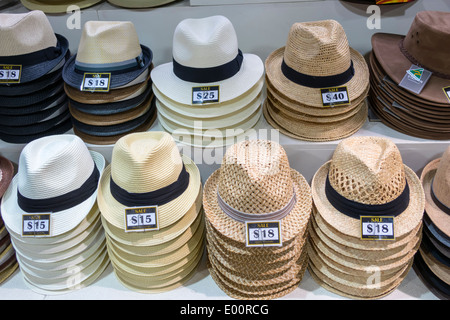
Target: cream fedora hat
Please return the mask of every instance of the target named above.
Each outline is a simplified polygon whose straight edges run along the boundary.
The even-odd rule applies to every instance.
[[[179,103],[192,105],[192,88],[203,86],[219,86],[219,102],[225,102],[236,98],[244,94],[254,86],[263,75],[264,67],[262,60],[256,55],[242,53],[239,48],[236,32],[231,22],[225,16],[211,16],[206,18],[194,19],[185,19],[178,24],[174,32],[172,49],[173,61],[168,63],[157,66],[152,70],[151,75],[154,84],[162,94]]]
[[[66,38],[54,32],[48,19],[42,11],[35,10],[30,12],[21,14],[5,13],[0,14],[0,40],[2,44],[0,48],[0,64],[21,66],[20,79],[20,84],[27,83],[40,78],[59,66],[65,58],[69,50],[69,44]]]
[[[17,234],[22,234],[22,218],[23,214],[42,213],[51,213],[51,224],[50,236],[60,235],[76,227],[88,214],[95,204],[99,178],[105,166],[105,159],[100,153],[89,151],[81,139],[72,134],[49,136],[34,140],[24,147],[19,157],[18,171],[4,195],[2,200],[1,207],[2,216],[7,227]]]
[[[150,48],[140,44],[137,32],[132,22],[128,21],[88,21],[84,25],[77,53],[71,57],[64,67],[63,72],[63,78],[65,83],[72,87],[80,89],[84,78],[85,73],[110,73],[111,75],[109,86],[110,90],[125,86],[131,83],[138,78],[144,73],[149,71],[149,68],[152,63],[153,54]],[[146,76],[141,76],[142,83],[146,80]]]
[[[201,182],[199,170],[194,162],[186,156],[180,154],[174,140],[167,132],[152,132],[131,133],[119,139],[114,146],[111,161],[101,178],[98,197],[98,204],[103,218],[115,227],[125,230],[125,208],[132,207],[158,206],[159,228],[163,229],[180,220],[193,205],[201,189]]]
[[[394,232],[395,238],[401,238],[414,230],[417,226],[421,224],[425,205],[425,195],[419,179],[412,169],[403,164],[401,155],[396,145],[389,138],[364,136],[347,138],[341,141],[334,152],[331,160],[322,165],[315,174],[312,180],[312,193],[315,206],[322,219],[339,232],[352,237],[356,240],[361,239],[360,223],[360,216],[394,216]]]

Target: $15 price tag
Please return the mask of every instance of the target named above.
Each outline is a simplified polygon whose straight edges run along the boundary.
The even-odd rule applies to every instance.
[[[328,88],[320,89],[321,91],[322,103],[324,107],[330,107],[337,106],[346,105],[350,103],[349,95],[348,94],[347,87],[335,87],[333,88]]]
[[[141,232],[146,231],[159,230],[158,210],[158,206],[151,206],[147,207],[141,207],[125,208],[125,232]]]
[[[245,222],[246,231],[246,247],[259,247],[278,246],[282,246],[281,228],[280,221],[266,221],[262,222]]]
[[[98,92],[109,92],[110,88],[111,73],[85,73],[83,79],[83,81],[81,85],[81,91]]]
[[[20,83],[20,82],[22,67],[21,65],[0,65],[0,83]]]
[[[50,236],[50,224],[51,214],[23,214],[22,217],[22,236],[38,236],[42,237],[46,236]]]
[[[395,240],[394,231],[394,217],[367,216],[363,216],[360,218],[361,226],[361,240]]]
[[[204,87],[193,87],[192,90],[192,104],[199,104],[214,103],[219,102],[219,86],[208,86]]]

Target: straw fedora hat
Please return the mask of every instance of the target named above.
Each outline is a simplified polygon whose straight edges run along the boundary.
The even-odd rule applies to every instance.
[[[36,0],[21,0],[21,2],[27,9],[32,10],[41,10],[46,13],[67,13],[67,10],[70,5],[75,5],[82,9],[90,7],[94,5],[103,1],[104,0],[80,0],[76,1],[68,0],[60,0],[56,1],[48,0],[44,0],[40,1]]]
[[[131,8],[147,8],[159,6],[167,4],[175,1],[177,0],[108,0],[108,2],[112,4],[120,7]]]
[[[84,25],[77,53],[71,57],[64,67],[63,74],[64,82],[73,87],[79,89],[82,85],[85,73],[111,73],[109,88],[113,89],[127,85],[148,70],[152,62],[153,55],[151,50],[147,47],[139,43],[139,39],[133,23],[129,21],[88,21]]]
[[[423,98],[432,102],[443,103],[448,104],[448,100],[442,89],[450,86],[450,68],[447,63],[447,49],[450,45],[449,39],[450,31],[450,12],[428,11],[422,11],[417,13],[406,35],[401,35],[381,33],[377,33],[372,36],[372,45],[374,53],[381,66],[393,81],[398,85],[412,65],[417,65],[432,72],[430,79],[419,95],[411,92],[411,95],[415,95]]]
[[[267,219],[269,213],[280,212],[278,217],[281,222],[283,245],[287,244],[306,228],[312,208],[312,202],[309,185],[301,174],[290,168],[286,153],[280,145],[273,141],[261,140],[250,140],[237,143],[229,147],[223,159],[221,168],[213,172],[206,182],[204,188],[203,202],[206,219],[217,232],[221,234],[230,243],[234,243],[238,246],[245,243],[245,225],[244,220]],[[252,248],[273,250],[274,247]],[[241,215],[235,215],[230,212],[240,211]]]
[[[278,49],[271,53],[265,62],[266,74],[272,85],[278,92],[287,98],[309,106],[322,107],[321,88],[347,86],[350,102],[361,96],[367,88],[369,80],[369,72],[364,57],[355,50],[350,47],[343,27],[336,20],[324,20],[322,21],[296,23],[292,25],[288,35],[286,46]]]
[[[154,84],[162,94],[179,103],[191,105],[193,100],[192,91],[193,87],[208,86],[219,86],[219,97],[221,102],[232,100],[244,94],[253,87],[263,75],[264,67],[260,58],[256,55],[242,53],[239,49],[235,30],[231,22],[225,16],[211,16],[206,18],[194,19],[185,19],[178,24],[174,32],[172,49],[173,61],[157,66],[152,70],[151,75]]]
[[[67,39],[59,34],[55,34],[45,14],[41,11],[36,10],[27,13],[17,14],[4,13],[0,14],[0,40],[3,44],[0,49],[0,63],[8,65],[21,65],[20,83],[26,83],[37,79],[43,76],[59,65],[63,59],[64,60],[69,49],[69,45]],[[33,36],[24,37],[24,34]]]
[[[394,217],[394,234],[396,238],[401,238],[409,233],[421,224],[425,205],[425,195],[419,179],[415,173],[410,168],[403,164],[400,153],[396,145],[390,139],[379,137],[351,137],[340,142],[333,154],[332,159],[320,167],[312,179],[312,193],[315,206],[322,219],[339,232],[356,239],[360,239],[360,215],[378,216],[382,214]]]
[[[8,159],[2,156],[0,156],[0,200],[7,189],[14,175],[14,167],[11,161]]]
[[[159,228],[164,228],[178,221],[193,205],[201,188],[200,174],[196,165],[187,157],[180,154],[173,139],[169,134],[162,132],[143,132],[129,134],[119,139],[114,146],[111,161],[101,178],[98,197],[98,204],[103,217],[113,226],[125,230],[124,211],[129,207],[158,205]]]
[[[449,195],[450,189],[450,147],[448,147],[440,158],[434,160],[427,164],[423,170],[420,178],[425,192],[425,210],[426,214],[435,226],[448,237],[450,237],[450,215],[449,217],[450,207]]]
[[[50,136],[35,140],[27,144],[23,149],[19,157],[18,171],[2,199],[1,208],[2,216],[8,228],[18,234],[22,234],[22,215],[34,213],[51,213],[51,226],[50,235],[56,236],[64,233],[74,228],[84,219],[96,202],[97,191],[99,178],[105,166],[105,159],[100,153],[89,151],[83,141],[76,136],[67,134]]]

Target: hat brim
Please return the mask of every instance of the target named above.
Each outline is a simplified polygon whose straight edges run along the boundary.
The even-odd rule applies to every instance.
[[[60,235],[76,227],[88,214],[94,205],[96,200],[98,187],[98,185],[96,191],[87,199],[81,203],[71,208],[57,212],[52,212],[51,230],[50,234],[54,236]],[[18,234],[22,234],[22,215],[28,214],[26,211],[22,210],[18,204],[17,194],[18,186],[18,176],[16,173],[9,187],[2,198],[1,207],[2,216],[5,223],[9,229]],[[99,153],[94,151],[90,151],[93,160],[101,175],[105,166],[105,158]]]
[[[151,50],[147,46],[141,45],[143,56],[144,66],[136,70],[131,71],[122,73],[112,74],[109,85],[110,89],[115,89],[120,87],[124,87],[131,82],[137,78],[146,71],[148,71],[151,64],[152,64],[153,54]],[[65,83],[70,86],[78,90],[80,90],[84,77],[84,73],[78,73],[75,69],[75,65],[77,54],[74,54],[65,65],[63,71],[63,78]]]
[[[32,10],[40,10],[46,13],[67,13],[67,8],[71,5],[75,5],[82,9],[92,6],[103,1],[104,0],[83,0],[77,1],[63,0],[56,2],[46,0],[42,1],[30,0],[21,0],[21,2],[27,9]]]
[[[190,177],[189,184],[186,190],[177,198],[163,205],[158,206],[159,228],[162,229],[176,222],[184,216],[193,205],[201,189],[201,180],[200,173],[195,163],[189,158],[183,155],[182,156],[182,160]],[[100,184],[98,196],[98,203],[103,216],[109,223],[118,228],[125,230],[124,212],[126,207],[114,198],[110,191],[111,165],[108,165],[105,170],[100,180]]]
[[[399,84],[413,63],[401,52],[399,42],[405,37],[401,35],[382,33],[377,33],[372,36],[372,45],[373,51],[380,65],[393,81]],[[443,90],[444,87],[450,87],[450,80],[438,77],[432,74],[427,84],[423,89],[420,94],[410,93],[411,94],[436,103],[448,104],[448,100]]]
[[[425,194],[425,211],[428,216],[436,227],[450,238],[450,227],[449,218],[448,214],[442,211],[436,204],[433,200],[431,194],[431,186],[441,159],[441,158],[432,161],[427,164],[423,170],[420,179],[422,183]]]
[[[237,221],[233,219],[223,212],[219,205],[217,197],[217,191],[220,175],[220,168],[212,173],[205,183],[204,189],[203,202],[205,213],[205,217],[214,229],[232,242],[242,244],[246,242],[245,233],[245,224]],[[281,221],[282,239],[283,243],[288,243],[292,240],[307,227],[312,208],[311,190],[305,178],[299,173],[291,168],[291,176],[293,181],[293,185],[296,198],[296,204],[290,213],[285,217]],[[253,248],[257,250],[262,248]]]
[[[288,99],[298,102],[305,105],[316,107],[323,107],[320,89],[303,86],[295,83],[285,77],[281,69],[281,65],[283,60],[285,47],[282,47],[271,53],[266,60],[265,65],[267,77],[274,88],[280,93]],[[350,57],[353,62],[355,73],[351,80],[339,86],[346,86],[349,94],[350,102],[359,98],[366,90],[369,85],[369,72],[367,64],[363,56],[354,49],[350,48]]]
[[[2,156],[0,156],[0,197],[1,199],[3,195],[7,189],[13,178],[14,174],[14,167],[12,162],[8,159]]]
[[[335,209],[331,203],[329,202],[325,193],[325,183],[331,162],[331,159],[320,167],[313,177],[311,187],[315,206],[318,212],[327,223],[343,234],[359,239],[361,238],[360,219],[355,219],[348,216]],[[410,195],[409,204],[406,210],[394,218],[394,234],[396,239],[404,236],[408,234],[413,230],[421,223],[425,206],[425,197],[423,189],[419,179],[412,169],[404,165],[405,174],[410,191]]]
[[[120,7],[129,8],[147,8],[159,6],[173,2],[177,0],[150,0],[152,1],[144,0],[108,0],[108,2],[112,4]]]
[[[206,86],[219,86],[220,103],[227,102],[243,95],[251,89],[262,78],[264,71],[264,67],[263,63],[259,57],[253,54],[244,54],[244,58],[240,70],[233,77],[221,81],[210,83],[197,83],[185,81],[177,77],[173,71],[173,63],[171,62],[157,66],[152,70],[151,75],[154,84],[161,93],[167,97],[181,104],[192,105],[192,88]]]

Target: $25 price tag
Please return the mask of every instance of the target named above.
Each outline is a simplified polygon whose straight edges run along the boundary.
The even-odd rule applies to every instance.
[[[219,102],[219,86],[208,86],[204,87],[193,87],[192,90],[192,104],[199,104],[214,103]]]
[[[265,221],[261,222],[245,222],[246,234],[246,247],[259,247],[278,246],[282,246],[281,227],[280,221]]]
[[[361,240],[395,240],[394,231],[394,217],[367,216],[360,216],[361,228]]]
[[[109,92],[110,88],[111,73],[85,73],[83,79],[81,86],[81,91],[98,92]]]
[[[337,106],[346,105],[350,103],[349,95],[348,92],[347,87],[343,86],[345,87],[337,87],[320,89],[321,93],[323,107],[330,107]]]
[[[50,236],[50,223],[51,215],[46,213],[44,214],[26,214],[22,215],[22,236],[32,236],[36,237],[38,236],[42,237],[46,236]]]
[[[158,206],[151,206],[147,207],[141,207],[125,208],[125,232],[141,232],[146,231],[159,230],[158,210]]]

